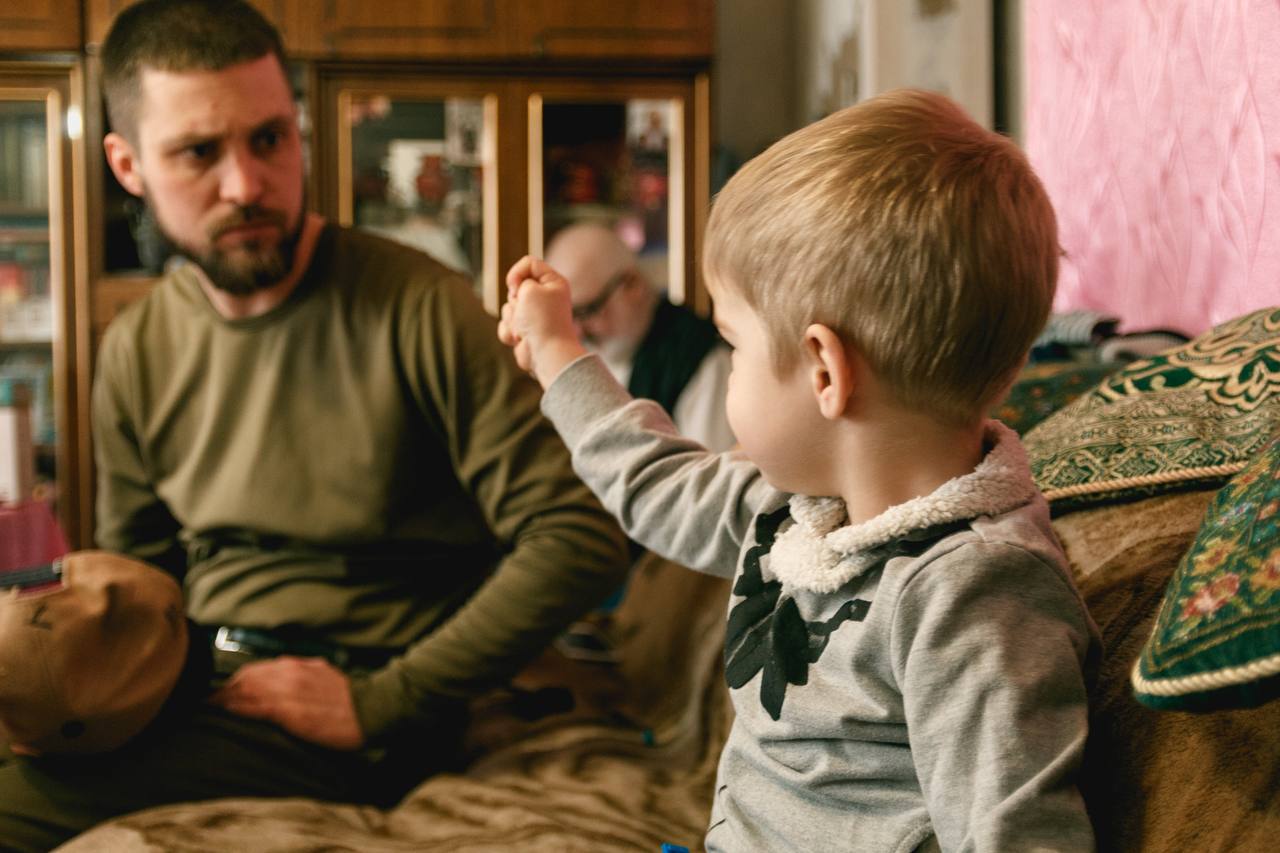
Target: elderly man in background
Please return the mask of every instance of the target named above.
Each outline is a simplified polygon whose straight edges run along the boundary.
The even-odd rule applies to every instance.
[[[724,411],[731,353],[710,321],[668,301],[652,284],[639,267],[636,256],[612,230],[598,223],[582,222],[557,231],[546,249],[546,260],[569,280],[578,332],[587,346],[599,355],[616,378],[634,396],[655,400],[668,412],[681,433],[714,451],[728,450],[736,443]]]

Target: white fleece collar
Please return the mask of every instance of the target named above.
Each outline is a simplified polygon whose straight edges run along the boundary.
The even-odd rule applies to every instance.
[[[986,515],[998,515],[1029,502],[1036,494],[1025,452],[1014,431],[993,419],[984,426],[984,443],[992,447],[972,473],[949,480],[932,493],[891,507],[876,517],[850,526],[842,498],[793,495],[788,503],[794,522],[777,537],[769,555],[769,570],[786,587],[824,593],[834,591],[878,562],[873,549],[919,530]]]

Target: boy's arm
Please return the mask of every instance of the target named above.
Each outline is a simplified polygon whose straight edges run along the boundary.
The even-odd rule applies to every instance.
[[[633,539],[662,556],[699,571],[726,577],[733,575],[743,538],[754,516],[771,500],[780,501],[780,495],[765,483],[756,467],[740,455],[710,453],[698,443],[680,436],[664,410],[653,401],[632,399],[594,355],[580,358],[561,371],[543,396],[542,408],[571,449],[574,469]]]
[[[986,851],[1024,850],[1093,851],[1093,831],[1076,783],[1087,735],[1087,699],[1083,663],[1091,641],[1091,624],[1075,592],[1057,571],[1022,549],[999,543],[970,543],[933,562],[905,585],[894,616],[891,655],[902,692],[911,751],[934,829],[943,849]]]
[[[572,451],[574,468],[632,538],[661,555],[694,569],[730,577],[735,567],[741,541],[756,511],[777,493],[766,484],[757,469],[742,457],[718,456],[679,436],[666,413],[650,401],[633,401],[596,358],[587,356],[572,323],[568,283],[541,259],[526,257],[513,266],[507,277],[510,298],[503,308],[498,337],[514,349],[518,364],[533,373],[546,390],[542,407]]]

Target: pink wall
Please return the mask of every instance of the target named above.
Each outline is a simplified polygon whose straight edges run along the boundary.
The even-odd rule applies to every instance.
[[[1026,148],[1057,207],[1064,260],[1057,301],[1057,310],[1088,309],[1120,316],[1124,329],[1172,328],[1195,334],[1216,323],[1259,307],[1280,304],[1280,0],[1026,0],[1024,10]]]

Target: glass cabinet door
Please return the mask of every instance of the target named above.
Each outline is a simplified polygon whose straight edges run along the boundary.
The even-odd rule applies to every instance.
[[[532,252],[542,254],[559,229],[576,222],[593,221],[609,226],[635,252],[648,278],[682,302],[691,273],[692,255],[686,221],[687,116],[690,110],[687,88],[617,84],[610,88],[547,84],[529,97],[529,240]]]
[[[0,405],[26,410],[31,423],[19,440],[31,446],[18,457],[6,446],[5,466],[33,464],[34,484],[19,497],[47,504],[61,519],[65,533],[75,541],[77,536],[76,451],[79,442],[74,391],[75,350],[70,317],[74,305],[71,242],[69,137],[78,136],[79,106],[72,102],[70,72],[44,73],[0,65]],[[11,429],[7,439],[13,445],[19,441]]]
[[[339,82],[332,88],[336,130],[336,202],[339,221],[419,249],[474,280],[477,295],[496,294],[498,286],[496,128],[497,96],[473,88],[459,91],[446,83],[421,84],[386,82]]]

